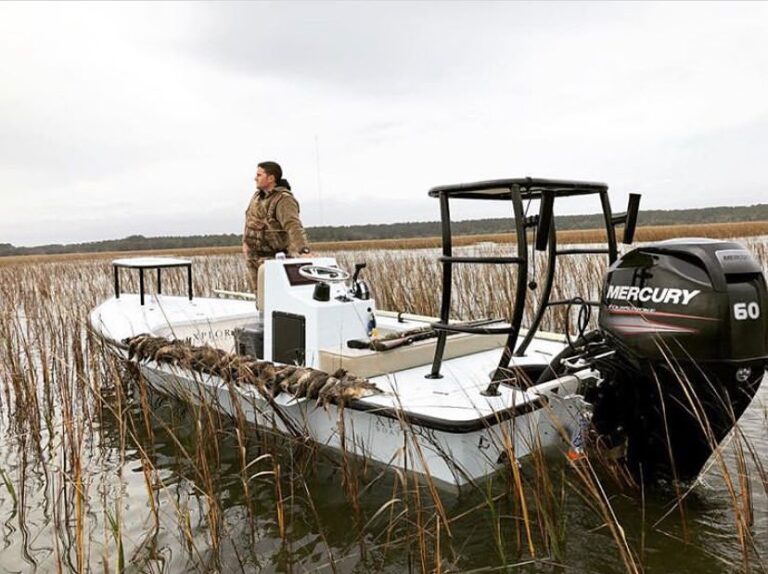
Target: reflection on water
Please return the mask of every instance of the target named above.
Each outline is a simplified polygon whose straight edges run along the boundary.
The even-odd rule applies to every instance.
[[[154,394],[145,395],[145,410],[135,392],[127,403],[121,419],[105,415],[84,452],[87,458],[84,482],[88,495],[84,519],[88,541],[87,563],[95,570],[115,570],[118,538],[126,562],[138,571],[161,572],[216,571],[300,571],[331,568],[385,571],[422,570],[423,549],[413,524],[435,521],[435,508],[426,485],[374,467],[364,469],[362,460],[343,461],[340,455],[250,428],[244,435],[231,421],[186,404]],[[733,503],[715,464],[686,497],[683,512],[675,507],[672,486],[656,485],[642,496],[614,488],[606,494],[645,572],[739,572],[743,570],[742,554],[733,524]],[[53,451],[41,458],[23,454],[31,446],[5,432],[0,465],[6,478],[17,485],[15,501],[6,487],[1,497],[3,544],[0,556],[3,571],[53,571],[60,555],[72,570],[79,569],[70,549],[77,543],[72,492],[56,466],[65,462]],[[443,566],[460,572],[530,561],[520,517],[521,506],[508,494],[508,473],[500,473],[486,491],[440,492],[451,534],[443,530]],[[552,571],[551,562],[558,558],[575,571],[616,572],[625,570],[612,534],[582,496],[571,468],[555,454],[546,460],[558,507],[553,515],[561,546],[554,557],[546,527],[538,523],[532,535],[540,552],[522,571]],[[760,572],[759,557],[768,552],[768,502],[758,473],[752,468],[754,567]],[[768,387],[763,385],[758,398],[742,419],[742,429],[760,456],[768,454],[765,409]],[[530,510],[534,515],[536,484],[541,478],[532,464],[521,467]],[[735,467],[734,447],[725,449],[729,467]],[[110,532],[110,522],[120,515],[120,533]],[[62,524],[62,507],[70,508],[70,520]],[[434,539],[425,543],[434,551]]]

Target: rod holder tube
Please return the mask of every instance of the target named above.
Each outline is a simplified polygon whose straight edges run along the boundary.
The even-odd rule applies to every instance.
[[[542,192],[538,222],[535,248],[539,251],[545,251],[549,238],[549,234],[552,223],[553,216],[554,194],[550,191],[546,190]]]
[[[627,211],[622,242],[623,243],[628,245],[633,243],[638,216],[641,194],[631,193],[629,195]]]

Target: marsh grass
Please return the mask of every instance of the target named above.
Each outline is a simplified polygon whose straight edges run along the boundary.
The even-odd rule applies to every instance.
[[[186,404],[151,392],[132,368],[116,360],[86,328],[87,311],[112,294],[111,270],[107,259],[7,263],[0,268],[0,516],[3,543],[0,562],[9,571],[107,572],[406,571],[432,572],[517,570],[555,572],[563,568],[636,572],[673,571],[679,563],[716,564],[724,571],[765,572],[768,480],[764,463],[768,445],[753,438],[768,433],[766,406],[751,409],[751,434],[737,427],[726,446],[717,450],[703,484],[672,484],[661,496],[657,487],[633,483],[609,460],[567,461],[561,454],[538,451],[518,461],[512,427],[502,438],[506,461],[501,471],[482,483],[453,494],[427,477],[374,465],[345,451],[338,453],[246,424],[244,416],[224,417],[207,404]],[[437,315],[440,272],[432,250],[334,253],[345,268],[362,259],[379,307],[430,315]],[[504,267],[460,268],[452,316],[468,319],[508,316],[515,277]],[[247,291],[245,269],[238,255],[214,254],[195,258],[195,293],[208,296],[213,288]],[[564,298],[578,293],[595,299],[605,264],[600,257],[563,258],[553,298]],[[164,292],[184,293],[186,277],[169,271],[164,277]],[[560,308],[547,315],[542,329],[561,331],[567,318]],[[405,447],[419,456],[419,443],[406,422],[401,420]],[[463,249],[499,254],[510,249],[509,245],[470,245]],[[751,240],[749,246],[766,266],[768,255],[765,241]],[[724,527],[712,532],[700,517],[717,516]],[[123,276],[124,290],[137,290],[135,277]],[[722,491],[711,509],[706,500]],[[537,262],[540,285],[544,261]],[[533,303],[539,294],[528,290]]]

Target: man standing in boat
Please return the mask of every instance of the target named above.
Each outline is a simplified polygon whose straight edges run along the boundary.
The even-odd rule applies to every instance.
[[[306,234],[299,216],[299,206],[290,189],[290,185],[282,176],[282,167],[275,162],[266,161],[258,164],[255,178],[256,190],[246,211],[245,225],[243,235],[243,249],[253,291],[257,291],[258,270],[265,258],[273,257],[278,253],[283,251],[289,258],[310,255]]]

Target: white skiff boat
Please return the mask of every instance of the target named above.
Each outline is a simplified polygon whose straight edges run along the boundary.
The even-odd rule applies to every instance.
[[[766,364],[765,281],[752,256],[736,243],[681,240],[639,248],[618,259],[615,226],[625,226],[624,241],[631,243],[639,202],[633,196],[626,214],[613,216],[604,184],[524,178],[434,188],[430,193],[441,200],[444,284],[439,319],[378,310],[365,282],[351,277],[330,257],[269,260],[261,268],[258,300],[192,297],[190,260],[157,258],[122,259],[115,262],[115,296],[91,311],[90,325],[120,357],[137,362],[146,381],[159,391],[286,434],[295,435],[393,467],[420,473],[449,486],[474,483],[537,448],[557,447],[578,452],[589,434],[604,444],[623,446],[630,468],[666,472],[685,478],[695,476],[755,394]],[[591,303],[576,296],[564,301],[550,301],[556,258],[596,250],[556,248],[553,206],[556,197],[599,194],[605,218],[608,248],[600,250],[612,264],[600,302],[600,327],[570,343],[561,335],[537,331],[546,310],[564,304],[584,308]],[[454,257],[448,204],[455,197],[511,202],[517,238],[511,257]],[[461,323],[449,319],[453,266],[462,264],[490,264],[514,267],[519,288],[508,320]],[[272,365],[290,384],[248,384],[222,376],[213,368],[190,368],[194,361],[167,360],[179,348],[195,353],[218,348],[218,359],[247,358],[254,369]],[[717,383],[708,385],[697,404],[711,423],[704,430],[678,398],[689,395],[673,383],[689,357]],[[144,293],[144,271],[161,269],[182,266],[189,272],[189,291],[186,297]],[[748,348],[724,345],[720,336],[727,321],[732,330],[744,327],[757,334],[758,343]],[[535,250],[548,250],[549,271],[542,287],[528,282],[528,267]],[[723,284],[726,294],[738,288],[747,320],[731,322],[728,304],[720,305]],[[526,289],[540,288],[540,302],[529,330],[521,328]],[[125,267],[141,274],[140,294],[121,293],[118,272]],[[301,384],[324,372],[326,395]],[[353,394],[333,393],[334,384],[353,385],[365,381]],[[525,218],[523,201],[539,203],[539,215]],[[162,342],[142,355],[138,336]],[[529,228],[537,229],[536,242],[529,250],[526,233]],[[715,334],[720,342],[714,356],[710,342]],[[759,318],[749,323],[749,313],[757,308]],[[674,358],[664,363],[660,349]],[[689,384],[700,385],[693,374]]]

